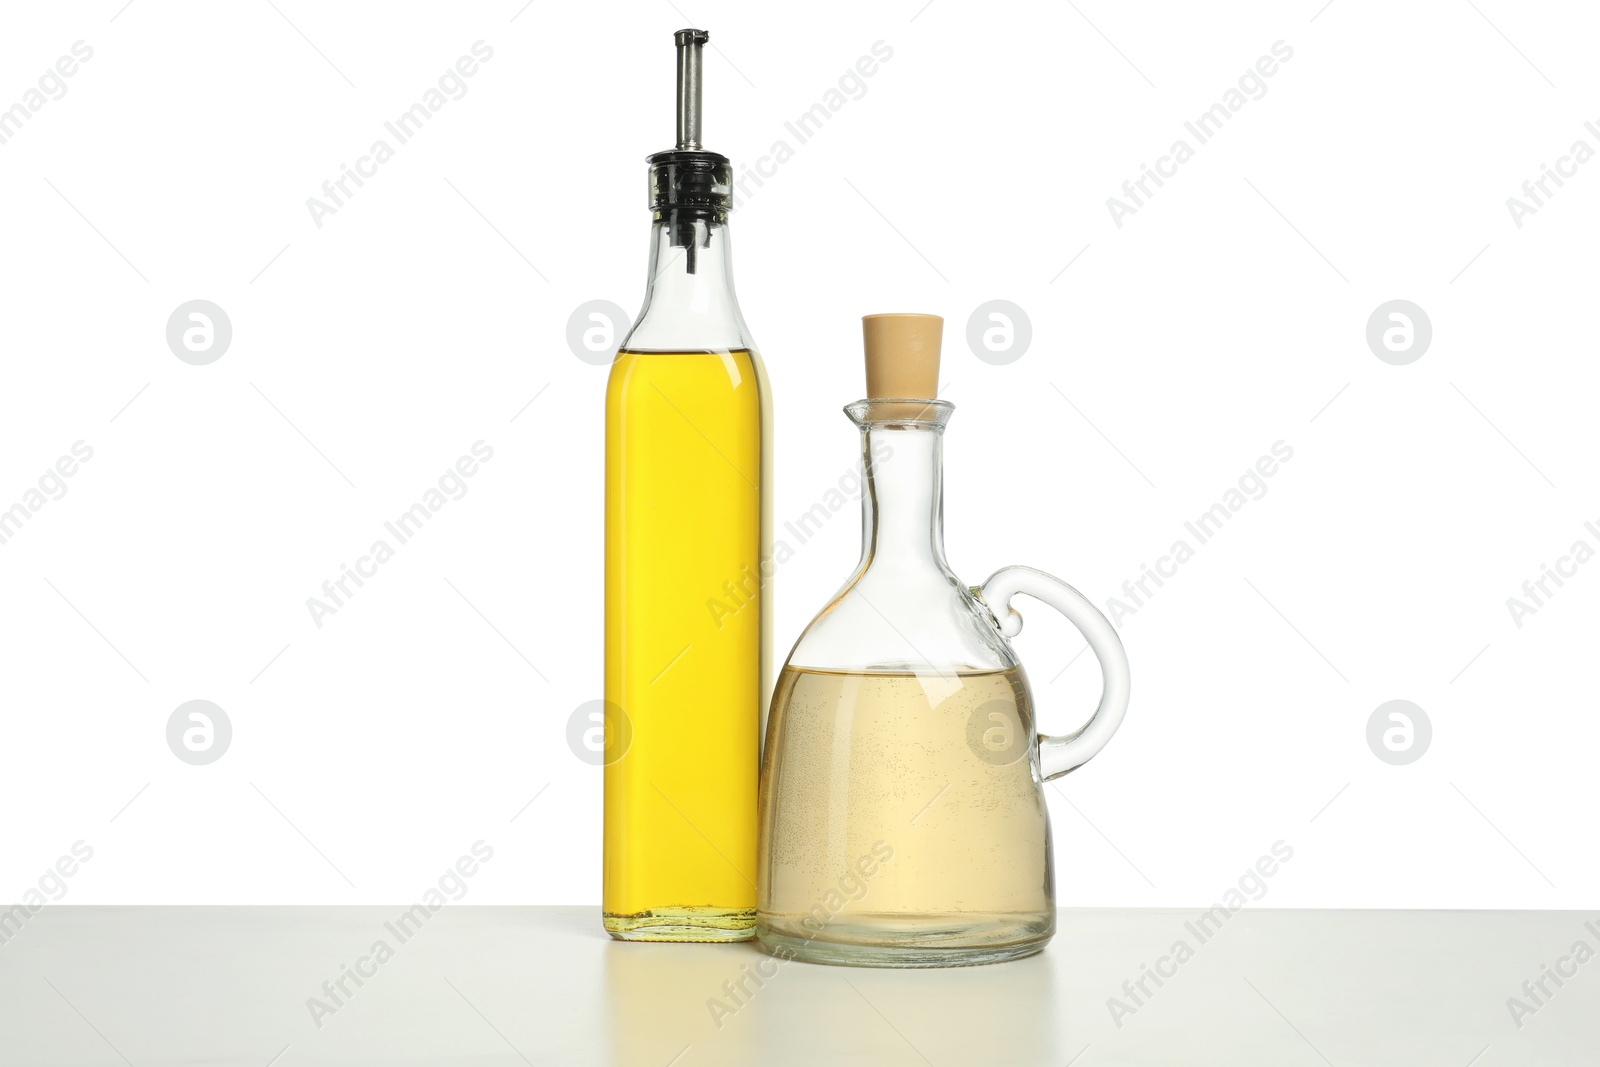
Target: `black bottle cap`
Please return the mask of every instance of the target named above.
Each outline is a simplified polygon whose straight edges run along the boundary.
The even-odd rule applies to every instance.
[[[649,205],[654,217],[659,220],[667,212],[686,211],[708,215],[723,221],[732,205],[731,162],[717,152],[670,150],[649,155]]]

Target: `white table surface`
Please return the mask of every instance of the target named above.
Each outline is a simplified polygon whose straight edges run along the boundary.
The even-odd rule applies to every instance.
[[[11,1065],[417,1065],[624,1064],[633,1067],[794,1064],[949,1065],[1046,1064],[1097,1067],[1170,1064],[1441,1067],[1600,1065],[1600,959],[1589,960],[1518,1027],[1506,1003],[1581,940],[1600,951],[1600,913],[1538,912],[1241,911],[1203,945],[1184,926],[1198,913],[1184,910],[1062,910],[1059,933],[1044,954],[1007,964],[936,971],[873,970],[786,963],[718,1027],[708,1004],[746,966],[777,966],[752,946],[617,944],[601,933],[597,909],[448,905],[403,944],[386,927],[404,907],[45,907],[0,949],[0,1063]],[[1106,1002],[1182,938],[1196,951],[1134,1014],[1114,1023]],[[315,1025],[306,1001],[383,938],[395,951],[334,1013]]]

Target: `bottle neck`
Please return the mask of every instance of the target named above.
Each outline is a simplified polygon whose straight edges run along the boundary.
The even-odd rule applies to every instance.
[[[944,554],[942,523],[942,428],[863,425],[863,462],[866,490],[863,494],[863,551],[860,570],[929,571],[946,577],[950,572]]]
[[[735,297],[727,221],[716,214],[683,210],[660,211],[652,229],[649,276],[643,309],[622,348],[636,350],[678,351],[753,349]]]

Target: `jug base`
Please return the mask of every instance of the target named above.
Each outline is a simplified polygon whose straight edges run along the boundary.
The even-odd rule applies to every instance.
[[[1040,952],[1054,935],[1054,923],[1043,917],[1033,922],[1004,921],[981,924],[939,924],[922,918],[897,929],[880,926],[843,926],[831,923],[814,932],[802,925],[797,929],[784,929],[764,918],[757,921],[756,934],[764,951],[781,958],[844,966],[915,968],[974,966],[1022,958]]]
[[[605,929],[613,939],[628,941],[698,942],[736,942],[754,938],[755,909],[734,909],[710,907],[674,907],[652,909],[643,913],[625,915],[605,913],[603,919]]]

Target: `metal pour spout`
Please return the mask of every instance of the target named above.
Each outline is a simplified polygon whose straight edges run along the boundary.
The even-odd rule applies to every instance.
[[[677,141],[676,148],[680,151],[702,151],[702,48],[709,38],[708,32],[697,29],[684,29],[676,32],[677,67],[676,122]]]
[[[663,225],[665,235],[672,247],[685,249],[684,266],[689,275],[697,272],[698,249],[708,247],[712,228],[724,224],[731,209],[731,165],[725,156],[704,150],[702,138],[703,49],[710,35],[701,29],[683,29],[675,32],[677,70],[676,91],[676,147],[649,156],[649,204],[655,220]]]

